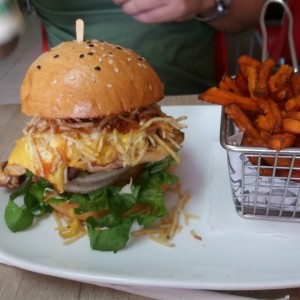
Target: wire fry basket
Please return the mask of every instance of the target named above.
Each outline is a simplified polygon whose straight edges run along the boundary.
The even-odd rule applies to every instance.
[[[220,143],[227,152],[228,166],[231,187],[235,208],[239,215],[249,218],[258,219],[293,221],[300,222],[300,148],[288,148],[278,152],[272,149],[260,147],[250,147],[240,146],[242,138],[242,133],[225,113],[225,110],[223,106],[221,117],[220,136]],[[287,5],[282,0],[268,0],[265,3],[261,13],[260,23],[262,34],[262,60],[267,59],[267,33],[264,21],[264,17],[267,6],[272,2],[280,3],[283,7],[289,19],[289,31],[288,36],[291,56],[294,72],[298,71],[298,67],[295,49],[292,34],[292,15]]]

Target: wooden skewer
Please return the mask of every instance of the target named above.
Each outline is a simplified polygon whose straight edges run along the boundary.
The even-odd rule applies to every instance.
[[[82,19],[77,19],[76,22],[76,38],[78,43],[79,43],[83,42],[84,30],[84,23]]]

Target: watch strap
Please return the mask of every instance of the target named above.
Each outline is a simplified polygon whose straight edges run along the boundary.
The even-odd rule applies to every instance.
[[[199,21],[206,22],[211,22],[216,20],[226,15],[228,12],[230,6],[231,0],[226,0],[228,1],[222,0],[216,0],[215,11],[212,15],[205,17],[200,16],[202,15],[196,15],[195,18],[196,19]]]

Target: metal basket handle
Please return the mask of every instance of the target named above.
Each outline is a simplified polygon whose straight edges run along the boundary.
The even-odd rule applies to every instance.
[[[260,24],[262,35],[262,61],[263,61],[268,57],[267,42],[267,31],[265,23],[265,16],[266,10],[269,4],[272,3],[276,3],[281,4],[284,9],[289,21],[288,26],[288,39],[291,57],[292,64],[294,72],[298,72],[298,65],[293,36],[293,17],[291,12],[287,4],[282,0],[266,0],[262,8],[262,9],[260,17]]]

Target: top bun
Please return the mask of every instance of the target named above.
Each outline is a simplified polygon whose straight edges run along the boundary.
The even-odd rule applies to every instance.
[[[38,116],[44,118],[92,118],[124,113],[149,105],[162,99],[164,95],[163,86],[158,76],[145,59],[128,49],[105,42],[91,40],[80,43],[73,41],[63,43],[42,54],[29,68],[22,83],[20,94],[23,114]]]

